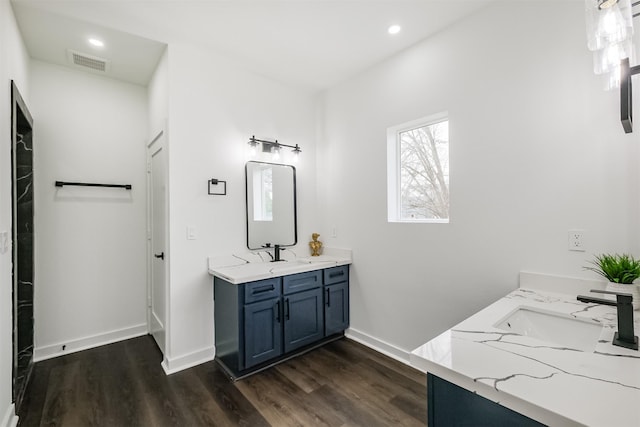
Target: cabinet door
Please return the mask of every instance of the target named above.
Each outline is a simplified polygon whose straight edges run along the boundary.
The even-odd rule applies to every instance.
[[[324,315],[322,299],[322,288],[314,289],[285,296],[283,300],[284,305],[283,309],[284,313],[284,351],[288,352],[314,342],[323,338],[324,326]]]
[[[244,351],[245,369],[279,356],[282,354],[282,334],[281,311],[281,301],[279,297],[273,299],[244,305]]]
[[[325,297],[324,305],[325,319],[325,335],[328,336],[345,330],[349,325],[349,296],[348,281],[324,287]]]

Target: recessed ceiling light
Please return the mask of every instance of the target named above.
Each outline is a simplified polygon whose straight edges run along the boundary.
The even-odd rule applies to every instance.
[[[88,41],[92,46],[97,47],[104,47],[104,43],[103,41],[96,38],[89,38]]]
[[[399,25],[391,25],[388,29],[388,33],[391,34],[396,34],[400,32],[401,28]]]

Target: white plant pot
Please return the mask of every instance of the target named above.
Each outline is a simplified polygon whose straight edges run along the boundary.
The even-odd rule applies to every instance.
[[[606,287],[606,290],[615,292],[633,294],[633,304],[634,310],[640,309],[640,288],[638,284],[621,284],[613,282],[609,282]],[[609,299],[615,300],[615,296],[609,296],[608,300]]]

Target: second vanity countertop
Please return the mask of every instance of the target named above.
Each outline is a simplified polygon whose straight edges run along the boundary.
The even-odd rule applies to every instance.
[[[277,262],[264,261],[264,257],[254,253],[223,256],[213,256],[208,258],[208,270],[209,274],[223,279],[233,284],[240,284],[265,279],[351,264],[351,250],[331,248],[325,248],[322,255],[314,257],[310,256],[298,257],[290,250],[285,250],[282,255],[283,261]]]
[[[411,364],[424,372],[428,372],[547,425],[622,427],[640,426],[640,411],[637,405],[640,400],[640,352],[615,346],[610,343],[617,328],[616,307],[578,302],[575,294],[556,293],[538,289],[519,288],[415,350],[411,354]],[[599,322],[603,327],[594,351],[582,351],[507,331],[495,327],[508,315],[522,307],[540,311]],[[635,334],[640,333],[640,312],[635,311]]]

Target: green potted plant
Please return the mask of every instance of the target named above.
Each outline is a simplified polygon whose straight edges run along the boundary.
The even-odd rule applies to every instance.
[[[633,295],[633,303],[634,309],[640,308],[640,294],[638,286],[633,283],[636,279],[640,277],[640,260],[636,259],[632,256],[627,254],[603,254],[597,255],[590,262],[591,266],[584,267],[585,269],[596,273],[608,280],[607,290],[618,292],[629,293]]]

